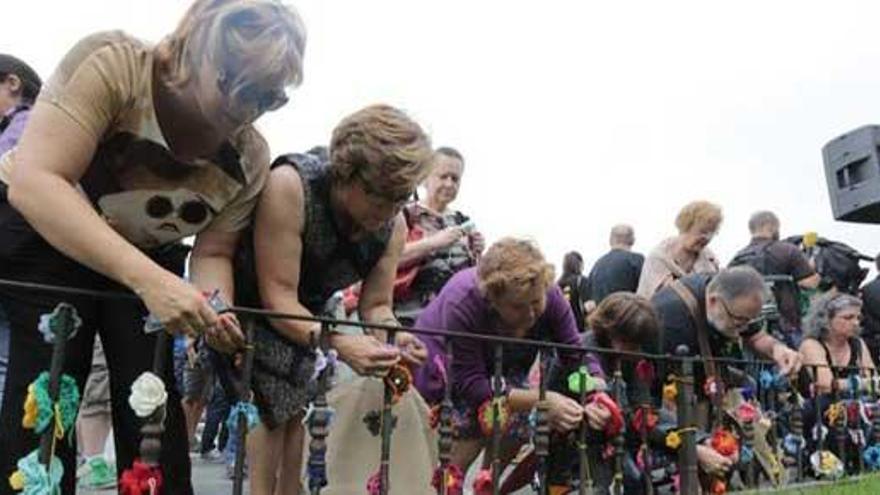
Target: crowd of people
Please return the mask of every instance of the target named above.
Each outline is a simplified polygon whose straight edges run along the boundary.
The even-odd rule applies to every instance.
[[[705,200],[685,204],[673,222],[678,231],[644,256],[633,251],[635,229],[622,223],[610,229],[610,250],[586,272],[581,254],[567,253],[560,278],[534,241],[507,236],[489,245],[471,218],[453,207],[465,174],[465,156],[453,147],[434,147],[425,129],[400,109],[378,103],[341,118],[327,141],[306,151],[275,156],[253,124],[264,113],[280,109],[302,79],[307,30],[296,11],[273,0],[196,0],[174,31],[154,46],[121,31],[95,33],[75,44],[45,83],[24,61],[0,54],[0,279],[134,294],[138,297],[110,302],[79,293],[62,294],[0,285],[0,472],[11,475],[40,440],[22,426],[25,400],[54,352],[39,330],[41,319],[63,301],[74,305],[82,322],[78,332],[66,343],[64,371],[83,392],[75,442],[56,442],[61,492],[113,486],[138,457],[143,417],[128,407],[132,383],[153,366],[157,335],[143,330],[148,315],[176,337],[159,349],[173,365],[159,371],[168,388],[161,443],[162,494],[193,494],[189,454],[200,418],[207,416],[198,450],[207,459],[222,456],[230,467],[238,450],[245,448],[251,495],[303,494],[305,419],[314,399],[316,368],[328,365],[312,346],[322,331],[320,323],[300,319],[258,318],[254,335],[251,392],[260,420],[240,446],[224,421],[239,394],[245,339],[240,318],[211,305],[208,295],[231,304],[296,315],[352,318],[367,325],[364,331],[333,331],[326,343],[359,381],[330,397],[344,423],[362,428],[360,396],[390,373],[412,374],[413,387],[395,435],[408,439],[412,463],[392,476],[406,478],[407,493],[429,493],[437,455],[431,416],[451,398],[454,437],[448,471],[438,478],[460,493],[466,473],[475,473],[478,494],[492,479],[489,447],[495,423],[502,427],[501,465],[527,470],[535,409],[544,411],[552,433],[550,482],[556,493],[567,493],[579,479],[574,433],[585,428],[595,485],[606,492],[615,481],[603,447],[612,436],[625,435],[624,493],[644,493],[647,485],[673,485],[674,473],[654,473],[649,466],[670,465],[678,445],[676,389],[664,364],[630,358],[633,354],[691,356],[697,360],[697,458],[704,485],[714,493],[735,474],[744,451],[726,452],[717,445],[722,432],[740,440],[736,413],[750,407],[764,415],[754,393],[767,379],[733,363],[762,359],[774,364],[770,380],[790,380],[808,432],[821,430],[840,393],[856,398],[872,379],[880,343],[880,279],[856,292],[824,282],[812,250],[780,238],[780,221],[772,211],[757,211],[749,221],[750,242],[725,267],[708,246],[723,226],[722,207]],[[494,380],[495,348],[490,342],[407,332],[408,327],[556,342],[591,352],[560,351],[546,374],[536,378],[536,347],[504,345],[501,384]],[[326,493],[352,493],[345,470],[362,469],[335,460],[363,455],[344,446],[368,447],[379,439],[343,434],[329,437],[330,478]],[[754,444],[755,456],[772,482],[778,456],[764,427]],[[822,433],[810,436],[789,457],[825,452]],[[113,425],[115,467],[102,455]],[[403,326],[391,337],[368,325]],[[547,394],[540,395],[535,380],[546,380]],[[856,450],[866,442],[856,434],[850,440]],[[836,452],[846,470],[851,454]],[[13,493],[11,485],[0,483],[0,493]],[[820,462],[812,474],[826,475]]]

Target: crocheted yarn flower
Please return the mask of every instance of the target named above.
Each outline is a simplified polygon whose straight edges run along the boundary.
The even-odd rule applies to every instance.
[[[238,401],[231,409],[226,421],[226,426],[229,431],[237,431],[238,428],[239,416],[242,415],[246,418],[247,431],[253,430],[259,423],[259,414],[257,408],[253,403],[245,401]]]
[[[714,431],[711,438],[710,444],[713,449],[720,454],[726,457],[730,457],[736,454],[739,449],[739,445],[735,436],[729,431],[720,427]]]
[[[649,360],[642,359],[637,363],[636,368],[636,376],[642,383],[649,384],[653,383],[655,375],[654,368],[653,364]]]
[[[484,436],[488,436],[492,435],[495,410],[493,405],[497,403],[497,408],[499,413],[498,418],[498,423],[502,434],[507,431],[510,418],[510,410],[505,396],[494,398],[484,401],[478,409],[478,421],[482,432]]]
[[[57,457],[52,456],[48,473],[44,464],[39,462],[39,450],[35,450],[17,462],[17,469],[9,478],[9,483],[13,490],[21,491],[23,495],[61,495],[60,483],[63,476],[64,470],[62,463]]]
[[[806,446],[806,441],[804,438],[796,436],[790,433],[784,437],[783,444],[783,450],[788,454],[794,456],[803,451]]]
[[[582,377],[584,382],[583,393],[589,393],[597,389],[598,381],[591,375],[590,375],[586,366],[582,366],[577,370],[569,375],[567,380],[569,391],[574,394],[581,394],[581,383]]]
[[[40,435],[52,422],[56,412],[60,413],[60,418],[56,419],[56,425],[61,429],[55,434],[62,435],[72,428],[78,412],[80,395],[75,380],[68,375],[61,375],[57,405],[52,403],[48,390],[49,380],[49,372],[42,372],[35,381],[28,386],[28,393],[24,405],[24,415],[22,421],[22,426],[33,430]]]
[[[156,495],[160,492],[163,482],[163,477],[160,468],[156,467],[152,467],[136,458],[131,467],[124,471],[121,476],[119,482],[119,491],[121,495]]]
[[[631,425],[634,432],[641,433],[643,426],[646,433],[652,432],[659,422],[659,415],[653,410],[643,407],[636,408],[636,410],[631,421]]]
[[[137,416],[143,418],[149,417],[160,407],[166,403],[168,395],[166,391],[164,383],[161,378],[151,372],[144,372],[131,384],[131,392],[129,398],[129,404]]]
[[[723,389],[721,382],[717,378],[713,377],[708,377],[705,382],[703,388],[704,394],[708,397],[713,398],[718,396],[722,393]]]
[[[662,393],[664,400],[671,402],[676,399],[678,394],[678,390],[677,385],[673,382],[665,384],[663,388]]]
[[[41,315],[38,324],[38,330],[41,334],[45,343],[50,344],[54,343],[56,333],[58,333],[59,327],[62,323],[59,317],[63,310],[64,302],[54,309],[51,313]],[[68,340],[74,338],[77,334],[82,323],[81,319],[76,311],[72,311],[73,323],[72,331],[67,335]]]
[[[666,446],[671,449],[675,450],[679,448],[682,442],[681,436],[678,431],[673,430],[669,432],[666,436],[665,441]]]
[[[376,471],[368,478],[366,486],[367,494],[370,495],[380,495],[382,486],[381,475],[380,471]]]
[[[810,457],[810,463],[815,473],[819,476],[831,479],[836,479],[843,475],[844,471],[844,467],[841,461],[831,452],[826,450],[822,450],[813,453]]]
[[[384,378],[385,385],[390,388],[392,395],[392,404],[396,404],[401,398],[410,388],[413,382],[412,374],[407,366],[401,364],[397,364],[390,369],[388,373]]]
[[[605,409],[610,413],[610,417],[605,426],[604,432],[609,437],[617,436],[621,431],[624,425],[623,415],[617,403],[609,396],[603,392],[593,394],[592,403]]]
[[[727,492],[727,488],[726,484],[722,479],[716,479],[712,481],[710,492],[714,495],[722,495]]]
[[[445,477],[443,477],[443,471],[442,467],[437,467],[434,472],[431,483],[435,490],[440,491],[441,478],[444,478],[447,495],[463,495],[464,474],[460,467],[454,464],[447,464],[445,471]]]
[[[752,403],[746,402],[742,402],[737,408],[736,412],[739,419],[743,422],[753,422],[758,419],[758,409]]]
[[[825,412],[825,416],[826,420],[829,425],[839,425],[841,421],[845,421],[846,417],[846,409],[843,402],[835,402],[837,403],[830,404]]]
[[[863,453],[863,459],[866,467],[873,471],[879,469],[880,469],[880,445],[875,444],[867,448]]]
[[[474,494],[477,495],[491,495],[493,490],[492,475],[491,469],[481,469],[476,476],[473,484]]]

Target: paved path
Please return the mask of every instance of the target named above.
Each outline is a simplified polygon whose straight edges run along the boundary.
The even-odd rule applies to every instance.
[[[193,482],[196,495],[232,495],[232,484],[231,480],[227,479],[225,467],[222,463],[216,464],[203,461],[197,457],[192,457],[193,469]],[[77,493],[87,495],[107,495],[116,493],[115,488],[110,490],[94,491],[90,491],[78,490]],[[246,482],[244,494],[248,493]]]

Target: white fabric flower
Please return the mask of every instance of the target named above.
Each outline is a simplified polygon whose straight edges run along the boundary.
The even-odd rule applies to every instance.
[[[143,372],[135,381],[131,386],[131,393],[129,399],[129,403],[137,416],[144,418],[151,416],[157,409],[166,403],[168,395],[165,388],[164,382],[156,375],[150,372]]]

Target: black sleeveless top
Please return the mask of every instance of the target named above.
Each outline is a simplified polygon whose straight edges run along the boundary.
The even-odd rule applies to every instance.
[[[853,373],[853,369],[843,369],[846,368],[853,368],[861,366],[862,347],[860,339],[856,337],[848,339],[851,354],[848,363],[843,367],[834,367],[830,350],[822,340],[811,337],[807,338],[817,341],[821,346],[825,352],[826,362],[831,367],[832,377],[836,379],[846,378]],[[804,366],[800,372],[800,393],[805,397],[809,397],[811,393],[810,385],[815,378],[810,370],[810,366]]]
[[[298,296],[300,302],[312,313],[318,315],[324,313],[326,301],[336,292],[364,279],[379,261],[386,249],[393,230],[393,220],[389,222],[378,231],[367,235],[356,242],[352,242],[338,227],[331,207],[330,196],[331,179],[329,172],[329,159],[326,148],[315,148],[306,153],[282,155],[273,162],[272,167],[292,166],[299,174],[303,184],[305,217],[302,239],[302,250]],[[240,305],[262,307],[259,296],[254,259],[253,228],[249,227],[242,237],[236,257],[236,302]]]

